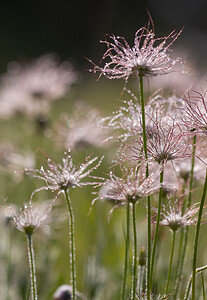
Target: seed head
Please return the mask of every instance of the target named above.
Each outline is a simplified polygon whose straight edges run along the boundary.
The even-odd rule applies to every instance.
[[[168,118],[152,120],[152,129],[150,133],[146,131],[147,139],[147,145],[148,161],[154,161],[162,165],[169,161],[180,159],[187,157],[191,157],[193,155],[190,151],[191,147],[189,135],[185,132],[182,129],[176,121],[176,120],[171,117]],[[140,155],[144,146],[144,142],[142,137],[136,141],[132,141],[132,143],[125,147],[128,148],[135,154],[131,156],[131,159],[136,159],[140,160]]]
[[[106,44],[108,49],[104,54],[101,61],[108,60],[103,67],[95,66],[93,72],[100,71],[105,76],[110,79],[116,79],[123,78],[127,81],[130,76],[155,76],[169,73],[174,65],[180,60],[178,59],[173,59],[168,53],[171,46],[178,37],[182,30],[178,34],[173,31],[167,36],[162,38],[155,38],[155,34],[151,28],[151,22],[149,21],[147,27],[142,27],[136,32],[134,40],[134,46],[130,47],[127,41],[122,37],[111,35],[106,36],[110,39],[102,42]]]
[[[144,198],[149,195],[155,193],[159,189],[159,185],[155,186],[154,182],[155,182],[157,176],[159,176],[159,170],[155,173],[150,174],[150,176],[146,178],[145,173],[145,168],[139,167],[141,168],[133,167],[128,170],[123,168],[122,169],[123,177],[119,177],[110,172],[109,176],[110,178],[103,183],[103,187],[102,191],[99,195],[100,199],[105,199],[113,201],[117,203],[116,207],[124,205],[128,203],[137,203],[140,199]],[[92,204],[94,203],[95,199]]]
[[[45,169],[43,166],[39,169],[35,169],[25,170],[26,174],[32,175],[32,176],[40,179],[44,181],[46,185],[41,188],[36,190],[33,194],[38,191],[46,189],[46,190],[50,190],[53,192],[58,190],[58,194],[69,189],[69,188],[73,188],[77,186],[92,185],[97,184],[93,182],[81,182],[83,178],[87,177],[89,175],[100,165],[103,158],[94,166],[90,168],[88,167],[92,164],[99,159],[96,157],[91,160],[88,156],[85,161],[78,167],[74,166],[70,153],[69,149],[65,156],[62,160],[62,164],[58,163],[48,157],[47,161],[47,165]]]
[[[35,61],[26,65],[23,65],[16,62],[9,63],[8,72],[2,77],[0,94],[1,106],[0,118],[7,119],[16,114],[26,115],[29,119],[35,119],[47,114],[49,111],[51,102],[63,97],[70,88],[73,83],[77,81],[77,75],[73,70],[69,62],[60,63],[58,57],[52,54],[48,54],[41,57]]]
[[[117,111],[113,112],[113,115],[102,119],[102,123],[108,128],[112,128],[114,130],[121,130],[123,133],[117,137],[123,141],[124,141],[131,137],[137,137],[138,135],[142,135],[142,114],[141,107],[138,103],[138,100],[133,93],[129,90],[124,89],[133,99],[128,100],[130,101],[125,100],[121,103],[123,103]],[[162,100],[164,99],[159,95],[157,95],[151,98],[150,98],[148,103],[145,107],[145,116],[146,130],[150,134],[152,130],[152,121],[157,115],[162,113],[163,109]]]
[[[161,214],[163,218],[160,222],[160,224],[164,226],[168,226],[172,231],[177,231],[179,228],[196,224],[197,218],[197,213],[199,209],[200,208],[195,205],[191,206],[191,207],[184,212],[183,213],[182,202],[181,204],[179,200],[177,200],[172,203],[174,204],[168,204],[167,206],[163,205]]]
[[[33,206],[31,202],[28,203],[23,206],[22,210],[21,208],[19,213],[15,214],[12,218],[12,220],[14,224],[17,229],[24,232],[28,235],[32,235],[44,222],[46,219],[52,208],[51,204],[50,206],[45,205],[45,203]]]
[[[194,91],[190,92],[188,92],[183,99],[183,108],[181,108],[182,114],[183,115],[182,120],[184,124],[185,125],[186,125],[189,131],[193,131],[196,133],[207,133],[207,110],[206,91],[204,94]]]
[[[174,168],[177,174],[177,176],[185,182],[188,182],[190,178],[191,168],[192,163],[192,159],[190,158],[186,158],[183,160],[178,160],[173,163]],[[203,160],[200,155],[198,159],[195,159],[194,164],[193,176],[195,180],[200,181],[204,180],[205,176],[206,168],[205,163],[204,165]],[[196,158],[199,156],[197,155],[196,155]]]
[[[98,110],[86,105],[82,102],[78,101],[75,106],[71,115],[63,114],[60,117],[60,121],[56,124],[55,131],[55,140],[62,146],[66,149],[68,148],[73,149],[84,149],[88,147],[102,147],[107,144],[103,142],[106,140],[109,130],[102,127],[99,120],[100,118],[100,113]]]

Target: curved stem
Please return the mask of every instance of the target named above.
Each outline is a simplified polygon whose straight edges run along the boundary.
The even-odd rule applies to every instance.
[[[183,248],[181,257],[180,266],[178,273],[175,290],[174,296],[176,300],[177,296],[181,282],[181,280],[183,269],[186,251],[187,246],[188,238],[189,227],[188,226],[184,229],[183,244]],[[193,145],[193,150],[191,164],[190,180],[189,187],[189,191],[187,207],[189,209],[191,205],[192,193],[193,184],[194,170],[195,160],[196,142],[196,135],[194,135],[193,138],[192,147]]]
[[[64,190],[65,194],[65,196],[68,208],[69,222],[69,228],[70,246],[70,257],[71,273],[72,295],[73,295],[72,299],[75,300],[76,298],[76,278],[75,259],[75,250],[74,231],[74,216],[70,199],[66,190]]]
[[[188,282],[187,288],[185,293],[184,300],[187,300],[189,297],[190,291],[192,280],[192,273]],[[196,275],[206,270],[207,269],[207,265],[204,266],[196,269]]]
[[[137,242],[136,225],[136,211],[135,209],[136,205],[137,204],[133,203],[132,211],[133,227],[133,240],[134,244],[133,255],[133,262],[132,279],[132,295],[131,299],[134,300],[136,299],[136,293],[137,275]]]
[[[36,280],[35,267],[35,261],[34,254],[33,245],[31,237],[31,234],[26,234],[27,238],[28,246],[28,254],[29,260],[30,274],[30,278],[31,292],[32,298],[33,300],[37,300],[38,299],[37,292]]]
[[[151,254],[151,203],[150,196],[148,196],[147,199],[147,212],[148,226],[147,224],[148,229],[148,233],[147,250],[147,268],[146,272],[147,290],[147,300],[150,300],[150,287],[151,285],[150,280],[150,276]],[[139,76],[140,93],[140,97],[142,113],[142,126],[143,132],[142,130],[143,136],[143,143],[145,158],[147,162],[148,155],[147,157],[147,138],[146,134],[145,117],[145,103],[144,99],[143,80],[143,76]],[[149,175],[149,172],[148,165],[147,163],[146,170],[146,179]]]
[[[121,299],[124,300],[125,300],[126,281],[127,272],[128,260],[128,256],[129,242],[129,238],[130,222],[130,203],[128,203],[126,213],[126,231],[125,248],[125,254],[124,271],[123,282],[122,286],[122,290]]]
[[[203,209],[206,193],[207,187],[207,169],[206,172],[206,176],[204,185],[203,190],[203,192],[200,205],[198,217],[196,232],[194,248],[193,260],[193,264],[192,281],[192,300],[195,300],[195,285],[196,267],[197,257],[198,241],[200,228],[201,222],[201,220]]]
[[[168,273],[166,284],[165,293],[165,295],[167,295],[169,286],[171,272],[172,266],[173,256],[174,252],[175,240],[175,235],[176,231],[174,229],[173,234],[172,243],[171,250],[170,261]]]
[[[159,226],[160,220],[161,205],[162,201],[162,186],[164,174],[164,173],[163,169],[160,174],[160,183],[161,185],[159,191],[159,197],[158,208],[156,224],[155,234],[153,246],[151,262],[151,286],[152,284],[154,268],[155,257],[157,245],[158,237]],[[151,287],[152,289],[152,286]]]

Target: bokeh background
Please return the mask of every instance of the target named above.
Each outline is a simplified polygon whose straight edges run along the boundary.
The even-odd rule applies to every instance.
[[[49,52],[57,52],[63,60],[69,58],[83,71],[90,66],[84,57],[88,57],[98,63],[103,52],[104,45],[100,45],[99,40],[103,40],[106,33],[112,33],[125,36],[128,41],[132,41],[136,30],[145,24],[148,18],[147,9],[154,20],[156,33],[161,35],[166,34],[175,29],[179,30],[184,26],[183,34],[176,43],[176,46],[184,46],[191,52],[196,64],[202,67],[206,66],[207,40],[207,23],[206,19],[207,3],[205,0],[177,0],[173,1],[167,0],[130,1],[128,2],[121,0],[89,1],[69,1],[63,0],[58,2],[46,0],[42,1],[13,1],[10,0],[1,2],[0,11],[0,39],[1,43],[0,52],[0,70],[4,71],[8,62],[13,60],[24,61],[34,58]]]

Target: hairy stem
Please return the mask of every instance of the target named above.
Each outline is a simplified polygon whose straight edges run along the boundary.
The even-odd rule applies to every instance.
[[[202,198],[201,199],[199,211],[197,224],[196,231],[194,247],[193,260],[193,264],[192,281],[192,300],[195,300],[195,285],[196,267],[197,258],[198,242],[199,234],[201,222],[201,220],[203,209],[206,194],[207,186],[207,169],[206,171],[206,176],[204,185],[203,190]]]
[[[156,223],[155,234],[153,246],[151,262],[151,284],[152,284],[154,268],[155,259],[157,244],[158,239],[158,235],[160,219],[161,208],[162,198],[162,182],[163,184],[164,171],[162,170],[160,174],[160,183],[161,185],[159,191],[159,200],[158,205],[157,218]],[[152,289],[152,286],[151,287]]]
[[[137,242],[136,225],[136,212],[135,207],[136,209],[136,205],[137,204],[133,203],[132,212],[133,230],[133,240],[134,244],[133,255],[133,262],[132,279],[132,295],[131,299],[134,300],[136,299],[136,293],[137,275]]]
[[[130,222],[130,203],[128,203],[126,213],[126,231],[125,248],[125,253],[124,270],[124,274],[123,279],[122,290],[121,299],[124,300],[125,300],[126,281],[127,274],[128,260],[129,240]]]
[[[71,298],[74,300],[76,299],[76,277],[75,258],[75,246],[74,227],[74,216],[71,203],[67,190],[65,190],[65,196],[68,208],[69,222],[69,229],[70,247],[70,256],[71,274],[72,293],[73,297]]]
[[[30,274],[30,283],[31,295],[33,300],[37,300],[38,299],[37,292],[36,280],[35,267],[35,263],[34,252],[33,245],[31,237],[31,234],[25,234],[27,235],[28,253],[29,260]]]
[[[173,234],[172,242],[171,251],[170,260],[168,274],[166,283],[165,294],[166,296],[168,293],[168,291],[170,279],[171,274],[172,264],[174,252],[175,240],[175,236],[176,232],[174,229]]]
[[[150,276],[151,254],[151,203],[150,196],[148,196],[147,199],[147,212],[148,226],[147,224],[148,229],[148,233],[147,250],[147,266],[146,275],[147,293],[147,300],[150,300],[150,287],[151,285],[150,280]],[[139,78],[140,91],[140,95],[142,114],[142,126],[143,132],[142,130],[143,136],[143,144],[144,150],[145,158],[146,162],[148,157],[147,152],[147,138],[146,134],[145,117],[145,103],[144,99],[143,80],[143,76],[140,75]],[[149,172],[148,165],[147,163],[146,170],[146,177],[150,176],[149,175]]]
[[[174,296],[176,300],[178,293],[181,282],[182,275],[185,257],[188,239],[188,234],[189,228],[188,226],[184,229],[183,242],[183,248],[181,257],[179,270],[177,274],[178,274],[176,284]],[[193,138],[192,147],[193,145],[193,150],[191,164],[190,180],[189,187],[189,191],[187,207],[189,209],[191,205],[192,193],[193,184],[194,170],[195,160],[196,142],[196,135],[194,135]]]
[[[202,285],[203,295],[203,300],[205,300],[206,299],[205,294],[205,285],[203,275],[201,272]]]

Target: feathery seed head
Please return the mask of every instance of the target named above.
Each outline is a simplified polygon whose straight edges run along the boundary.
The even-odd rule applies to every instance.
[[[190,91],[184,96],[183,101],[183,106],[181,109],[182,113],[182,120],[184,124],[188,129],[188,130],[192,132],[193,131],[196,133],[207,133],[207,107],[206,94],[207,90],[204,94],[194,91],[190,92]]]
[[[58,191],[58,195],[61,192],[77,186],[92,185],[97,183],[91,182],[81,182],[83,178],[84,178],[91,174],[101,163],[103,158],[100,159],[96,165],[90,168],[88,167],[92,164],[99,159],[96,157],[91,160],[88,156],[85,161],[78,167],[74,166],[70,153],[69,149],[65,156],[62,160],[62,164],[58,163],[48,157],[47,161],[47,165],[45,169],[43,166],[39,169],[35,169],[25,170],[26,173],[42,180],[45,182],[46,186],[42,187],[34,192],[39,191],[44,189],[54,191]]]
[[[146,132],[147,136],[147,145],[148,161],[154,161],[160,164],[164,164],[168,161],[170,161],[187,157],[191,157],[191,151],[190,153],[191,146],[189,136],[189,134],[183,132],[182,128],[177,124],[176,120],[169,116],[170,117],[158,120],[152,120],[153,127],[152,128],[152,132],[155,132],[157,134],[153,134]],[[136,159],[140,160],[140,154],[142,151],[144,144],[143,139],[141,136],[140,139],[133,142],[129,145],[126,145],[125,149],[129,148],[133,153],[130,159]]]
[[[112,200],[119,204],[116,206],[124,205],[128,203],[135,203],[142,198],[154,193],[159,189],[159,185],[155,186],[154,182],[159,172],[154,173],[150,174],[150,176],[146,178],[145,173],[145,168],[137,168],[126,169],[122,169],[123,177],[118,177],[111,172],[110,173],[110,178],[103,183],[103,187],[108,187],[104,190],[103,188],[100,197],[99,195],[100,199],[105,199]]]
[[[116,79],[123,78],[127,81],[130,76],[155,76],[165,74],[170,72],[172,68],[180,59],[173,59],[168,53],[171,46],[181,33],[182,29],[179,33],[171,32],[168,36],[161,38],[156,38],[154,32],[150,28],[152,24],[149,20],[147,28],[143,27],[136,32],[134,40],[134,46],[130,47],[127,41],[122,37],[111,35],[107,35],[110,40],[102,41],[101,42],[106,44],[108,49],[104,54],[101,61],[108,60],[103,67],[95,66],[93,72],[100,71],[105,76],[110,79]]]
[[[27,205],[26,203],[22,209],[20,209],[20,212],[15,214],[12,218],[12,220],[14,224],[17,229],[24,232],[28,235],[32,235],[36,229],[40,227],[44,222],[50,212],[52,208],[52,206],[47,206],[44,204],[46,203],[33,206],[31,202],[27,203]]]
[[[77,81],[77,75],[73,70],[69,62],[60,63],[56,55],[50,54],[41,57],[35,61],[25,66],[15,62],[10,63],[8,67],[8,72],[1,78],[1,86],[0,95],[2,110],[1,108],[0,118],[7,119],[16,114],[22,114],[32,119],[35,119],[47,114],[50,108],[51,101],[54,101],[64,96],[73,83]]]
[[[183,210],[182,205],[178,199],[177,201],[176,201],[172,204],[168,204],[168,206],[163,205],[163,209],[161,213],[162,217],[163,217],[161,221],[160,220],[160,224],[164,226],[168,226],[172,231],[177,231],[179,228],[196,224],[197,217],[197,213],[199,209],[200,208],[195,205],[192,206],[184,212],[181,210]]]
[[[103,128],[100,123],[100,113],[98,110],[86,105],[78,100],[75,106],[71,115],[62,114],[60,117],[60,121],[56,124],[55,131],[55,138],[58,143],[66,149],[68,148],[73,149],[84,149],[91,146],[94,147],[102,147],[106,145],[104,142],[106,140],[109,129]],[[93,134],[90,133],[93,132]]]
[[[178,177],[180,178],[185,182],[187,182],[190,178],[191,169],[192,159],[190,158],[186,158],[183,160],[178,160],[173,163],[173,165]],[[199,154],[199,159],[195,159],[194,164],[194,168],[193,175],[194,179],[200,181],[204,180],[205,176],[206,168],[205,164],[202,162],[203,160],[201,156]],[[196,157],[198,157],[197,154]]]

